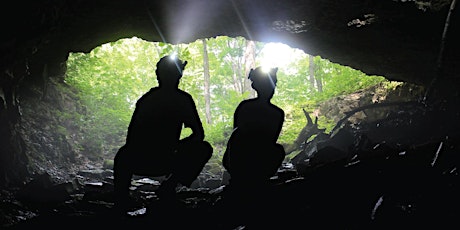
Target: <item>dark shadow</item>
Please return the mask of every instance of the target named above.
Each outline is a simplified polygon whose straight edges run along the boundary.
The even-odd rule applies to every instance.
[[[270,191],[267,186],[269,186],[270,178],[275,175],[284,160],[285,154],[283,146],[277,143],[284,121],[284,111],[277,106],[270,103],[275,91],[277,80],[276,73],[278,69],[274,68],[266,72],[260,67],[251,70],[248,77],[252,82],[251,86],[257,93],[257,97],[245,100],[240,103],[236,109],[234,115],[234,129],[227,145],[223,160],[223,165],[230,175],[230,180],[228,188],[229,194],[229,199],[236,198],[231,203],[234,205],[245,204],[247,208],[253,205],[258,206],[263,203],[263,197],[260,193],[261,190]],[[250,204],[245,201],[251,201]]]
[[[192,96],[188,93],[177,88],[187,63],[171,56],[164,56],[157,64],[156,74],[159,86],[153,88],[138,100],[129,126],[125,145],[120,148],[115,156],[114,171],[115,206],[117,210],[125,211],[130,207],[129,196],[129,187],[133,175],[163,176],[167,178],[161,185],[157,192],[158,197],[162,200],[174,200],[178,183],[188,187],[197,177],[211,156],[213,151],[212,146],[204,140],[205,134]],[[180,136],[183,126],[192,129],[192,134],[181,140]]]

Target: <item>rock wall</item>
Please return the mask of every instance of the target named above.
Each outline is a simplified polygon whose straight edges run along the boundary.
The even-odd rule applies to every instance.
[[[346,116],[346,114],[358,108],[380,103],[383,104],[387,103],[408,102],[412,101],[417,102],[422,100],[426,89],[423,86],[400,82],[385,83],[387,82],[347,95],[340,96],[319,104],[318,107],[318,115],[322,115],[335,122],[336,123]],[[372,108],[354,113],[348,120],[353,124],[357,124],[361,122],[370,122],[383,119],[391,112],[397,112],[398,107],[392,106],[382,107]]]
[[[69,52],[81,51],[86,52],[101,44],[127,37],[137,36],[146,40],[175,43],[190,42],[197,39],[222,35],[243,37],[264,42],[282,42],[313,55],[318,55],[337,63],[361,70],[368,74],[384,76],[391,80],[399,80],[418,83],[431,87],[433,97],[458,96],[460,56],[458,39],[460,40],[459,11],[452,0],[410,1],[352,0],[330,1],[308,0],[269,1],[261,0],[247,1],[243,0],[229,1],[202,0],[198,1],[169,0],[165,1],[101,1],[61,0],[29,1],[10,1],[0,16],[1,27],[4,32],[0,38],[0,147],[0,186],[15,181],[20,182],[27,173],[27,151],[23,144],[26,137],[20,130],[21,113],[21,103],[28,103],[19,92],[27,85],[43,86],[44,96],[53,91],[45,86],[55,70],[59,71]],[[36,137],[43,138],[48,134],[45,130],[37,133]],[[49,68],[48,74],[44,74],[45,65]],[[44,119],[47,111],[41,111]]]

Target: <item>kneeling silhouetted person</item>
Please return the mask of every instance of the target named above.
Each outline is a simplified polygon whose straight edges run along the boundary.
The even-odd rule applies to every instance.
[[[177,89],[187,62],[170,56],[164,56],[157,64],[156,73],[159,86],[153,88],[138,100],[129,126],[125,145],[120,148],[115,156],[114,169],[114,179],[116,206],[122,209],[126,208],[127,201],[129,197],[129,188],[133,174],[152,176],[165,176],[169,178],[162,183],[158,191],[159,198],[174,197],[178,183],[188,187],[197,177],[211,156],[213,151],[211,145],[204,140],[204,131],[193,98],[187,92]],[[180,140],[180,136],[183,126],[188,127],[192,130],[192,134],[186,138]]]
[[[241,102],[236,109],[234,115],[234,130],[227,144],[227,148],[224,155],[223,164],[225,168],[230,174],[230,185],[241,187],[248,189],[267,184],[270,178],[275,175],[285,156],[285,152],[283,146],[277,143],[284,121],[284,111],[280,108],[270,102],[274,94],[277,81],[277,67],[266,72],[260,67],[251,70],[248,77],[252,82],[251,87],[257,91],[257,98],[248,99]]]

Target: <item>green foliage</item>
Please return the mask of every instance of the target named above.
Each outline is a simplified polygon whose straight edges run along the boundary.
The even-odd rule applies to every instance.
[[[65,82],[76,88],[83,108],[87,108],[80,114],[61,114],[74,120],[84,131],[87,138],[82,145],[85,150],[113,154],[113,150],[124,142],[127,128],[137,99],[151,88],[157,86],[155,71],[156,63],[162,56],[173,53],[188,63],[179,87],[193,95],[206,133],[206,139],[219,151],[224,148],[233,127],[233,113],[239,103],[250,96],[251,92],[241,87],[247,79],[245,75],[245,54],[247,42],[244,38],[215,37],[207,40],[210,76],[212,124],[205,124],[205,104],[203,66],[203,44],[201,40],[188,44],[171,45],[171,44],[147,42],[137,38],[123,39],[97,47],[89,53],[70,53],[67,63],[67,74]],[[279,66],[278,83],[273,102],[285,111],[286,116],[282,134],[279,139],[280,143],[292,143],[306,123],[302,108],[311,113],[317,108],[317,103],[333,97],[345,94],[374,85],[386,80],[382,77],[368,76],[359,71],[333,63],[319,57],[314,57],[315,75],[324,84],[321,93],[309,82],[309,58],[307,54],[293,48],[292,59],[287,66]],[[261,64],[259,55],[265,44],[257,42],[254,52],[257,65]],[[330,130],[335,125],[323,117],[319,117],[319,125]],[[188,136],[191,130],[183,130],[182,137]]]
[[[338,64],[333,63],[325,59],[319,57],[315,57],[315,75],[322,79],[324,87],[323,92],[314,94],[312,98],[318,102],[326,100],[330,98],[351,93],[356,91],[362,89],[375,85],[381,82],[387,80],[383,77],[377,76],[369,76],[360,71],[347,67],[342,66]]]
[[[64,127],[60,125],[57,125],[55,130],[56,130],[57,133],[61,135],[66,136],[67,134],[67,129]]]
[[[206,135],[206,139],[215,146],[222,146],[226,145],[226,143],[233,129],[232,126],[233,125],[229,122],[215,122],[217,123],[211,125],[207,124],[204,124],[204,128]]]
[[[383,82],[384,86],[387,90],[395,90],[397,87],[402,85],[403,84],[402,82],[390,81],[385,81],[387,82]]]

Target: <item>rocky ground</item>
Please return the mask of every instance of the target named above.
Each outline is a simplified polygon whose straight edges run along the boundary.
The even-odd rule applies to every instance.
[[[1,190],[1,223],[3,229],[53,229],[57,228],[74,229],[128,228],[185,229],[294,229],[301,227],[309,227],[327,229],[374,229],[430,227],[444,230],[458,222],[459,213],[458,159],[453,151],[444,151],[436,160],[436,166],[425,165],[421,159],[422,153],[431,153],[443,145],[443,149],[456,150],[457,144],[446,141],[429,143],[406,152],[357,160],[331,162],[320,165],[311,165],[302,169],[302,176],[292,165],[286,164],[272,180],[271,186],[254,191],[247,190],[237,194],[226,184],[217,187],[213,178],[212,183],[215,188],[206,187],[206,183],[199,187],[190,188],[178,187],[176,201],[163,202],[158,199],[155,193],[162,178],[149,178],[135,177],[132,182],[133,209],[125,215],[117,215],[113,210],[113,187],[111,171],[98,168],[80,171],[74,180],[64,183],[53,183],[51,177],[46,174],[40,175],[21,188]],[[375,147],[381,152],[392,152],[389,148]]]
[[[277,210],[261,208],[269,204],[268,200],[278,200],[270,195],[275,195],[276,184],[280,183],[280,177],[273,177],[273,187],[256,192],[251,201],[242,202],[243,195],[229,192],[229,188],[227,184],[216,185],[215,178],[210,179],[201,188],[194,184],[192,188],[182,187],[177,187],[177,200],[164,202],[158,199],[156,192],[163,178],[152,178],[135,176],[132,181],[131,191],[132,207],[124,216],[114,211],[113,192],[113,179],[112,170],[94,167],[92,169],[82,170],[74,180],[62,183],[56,183],[50,175],[46,173],[37,176],[23,187],[6,189],[1,191],[1,219],[2,228],[9,229],[50,228],[65,228],[78,229],[82,228],[131,227],[147,227],[175,229],[189,228],[208,229],[240,229],[247,228],[249,223],[257,220],[257,225],[264,223],[267,217],[261,213],[269,210],[276,215]],[[294,176],[292,168],[287,167],[279,174]],[[267,199],[263,203],[261,199]]]

